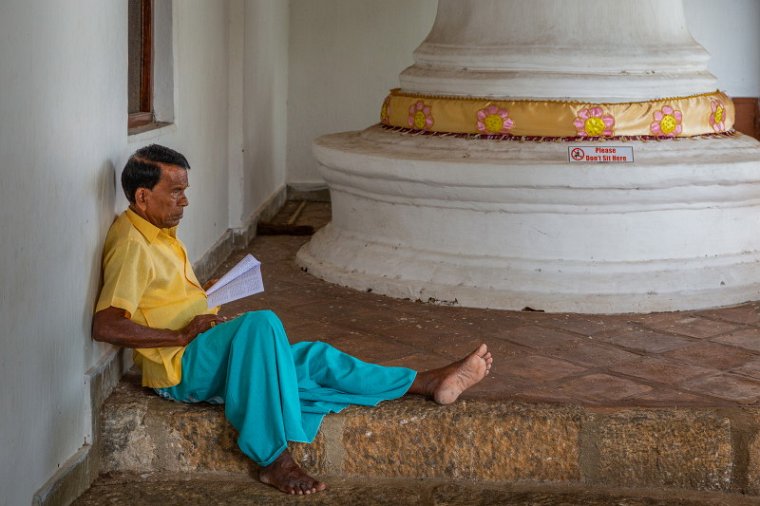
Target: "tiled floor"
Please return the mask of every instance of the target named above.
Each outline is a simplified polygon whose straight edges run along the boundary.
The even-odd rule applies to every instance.
[[[487,343],[495,358],[492,375],[466,394],[471,398],[512,399],[525,401],[574,403],[605,406],[726,406],[753,404],[760,402],[760,301],[729,308],[688,312],[613,315],[549,314],[438,306],[409,300],[399,300],[329,284],[301,271],[294,262],[295,253],[310,237],[308,236],[257,236],[247,250],[261,260],[266,292],[228,305],[222,314],[233,315],[247,310],[272,309],[281,317],[292,341],[323,340],[367,361],[425,369],[440,366],[471,351],[481,340]],[[310,202],[296,223],[320,226],[329,221],[330,204]],[[234,254],[220,270],[224,271],[245,253]]]

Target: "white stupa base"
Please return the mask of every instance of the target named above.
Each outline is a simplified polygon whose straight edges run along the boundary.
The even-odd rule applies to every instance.
[[[667,311],[723,306],[760,298],[760,143],[746,136],[668,141],[591,143],[490,141],[403,135],[373,127],[361,132],[329,135],[316,140],[314,150],[332,194],[333,222],[315,235],[298,253],[297,262],[320,278],[360,290],[400,297],[468,306],[519,310],[528,307],[544,311],[606,313]],[[568,144],[633,146],[636,164],[568,164]]]

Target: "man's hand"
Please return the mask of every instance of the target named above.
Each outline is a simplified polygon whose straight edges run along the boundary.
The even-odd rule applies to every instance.
[[[180,331],[181,346],[185,346],[188,344],[200,334],[210,329],[216,325],[227,321],[227,318],[217,315],[211,314],[197,315],[189,324]]]

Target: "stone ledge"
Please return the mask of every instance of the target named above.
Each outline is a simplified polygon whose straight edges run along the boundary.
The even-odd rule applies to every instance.
[[[140,504],[144,505],[183,504],[256,504],[289,505],[295,502],[309,504],[353,505],[358,504],[395,506],[401,504],[438,505],[504,504],[517,505],[582,504],[586,506],[606,506],[610,504],[624,504],[628,506],[740,506],[756,504],[756,499],[735,494],[664,489],[654,490],[640,490],[591,486],[541,485],[501,483],[476,484],[468,481],[455,481],[400,479],[346,479],[336,478],[328,480],[328,490],[313,496],[294,498],[281,493],[250,478],[218,473],[197,475],[192,478],[164,473],[159,476],[117,474],[99,479],[90,490],[75,502],[74,506],[110,504]]]
[[[549,482],[553,483],[668,488],[760,494],[760,409],[612,408],[589,408],[578,406],[464,400],[444,408],[419,398],[408,398],[371,408],[350,407],[340,414],[327,416],[316,441],[311,445],[293,444],[293,454],[311,474],[349,478],[464,479],[485,482]],[[206,405],[188,405],[164,401],[130,382],[123,382],[103,408],[102,472],[176,472],[191,473],[224,472],[250,476],[256,468],[236,447],[234,429],[225,421],[221,407]]]

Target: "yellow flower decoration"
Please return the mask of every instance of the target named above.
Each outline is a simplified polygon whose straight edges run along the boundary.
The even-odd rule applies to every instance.
[[[508,117],[508,110],[500,108],[495,105],[491,105],[477,111],[476,116],[476,124],[477,128],[480,133],[493,135],[498,134],[507,134],[514,124],[514,121]]]
[[[650,124],[650,129],[653,134],[660,136],[674,137],[682,133],[682,113],[669,105],[665,105],[661,110],[657,110],[654,114],[654,121]]]
[[[408,125],[413,128],[420,130],[428,130],[433,126],[434,122],[431,107],[427,105],[421,100],[409,107]]]

